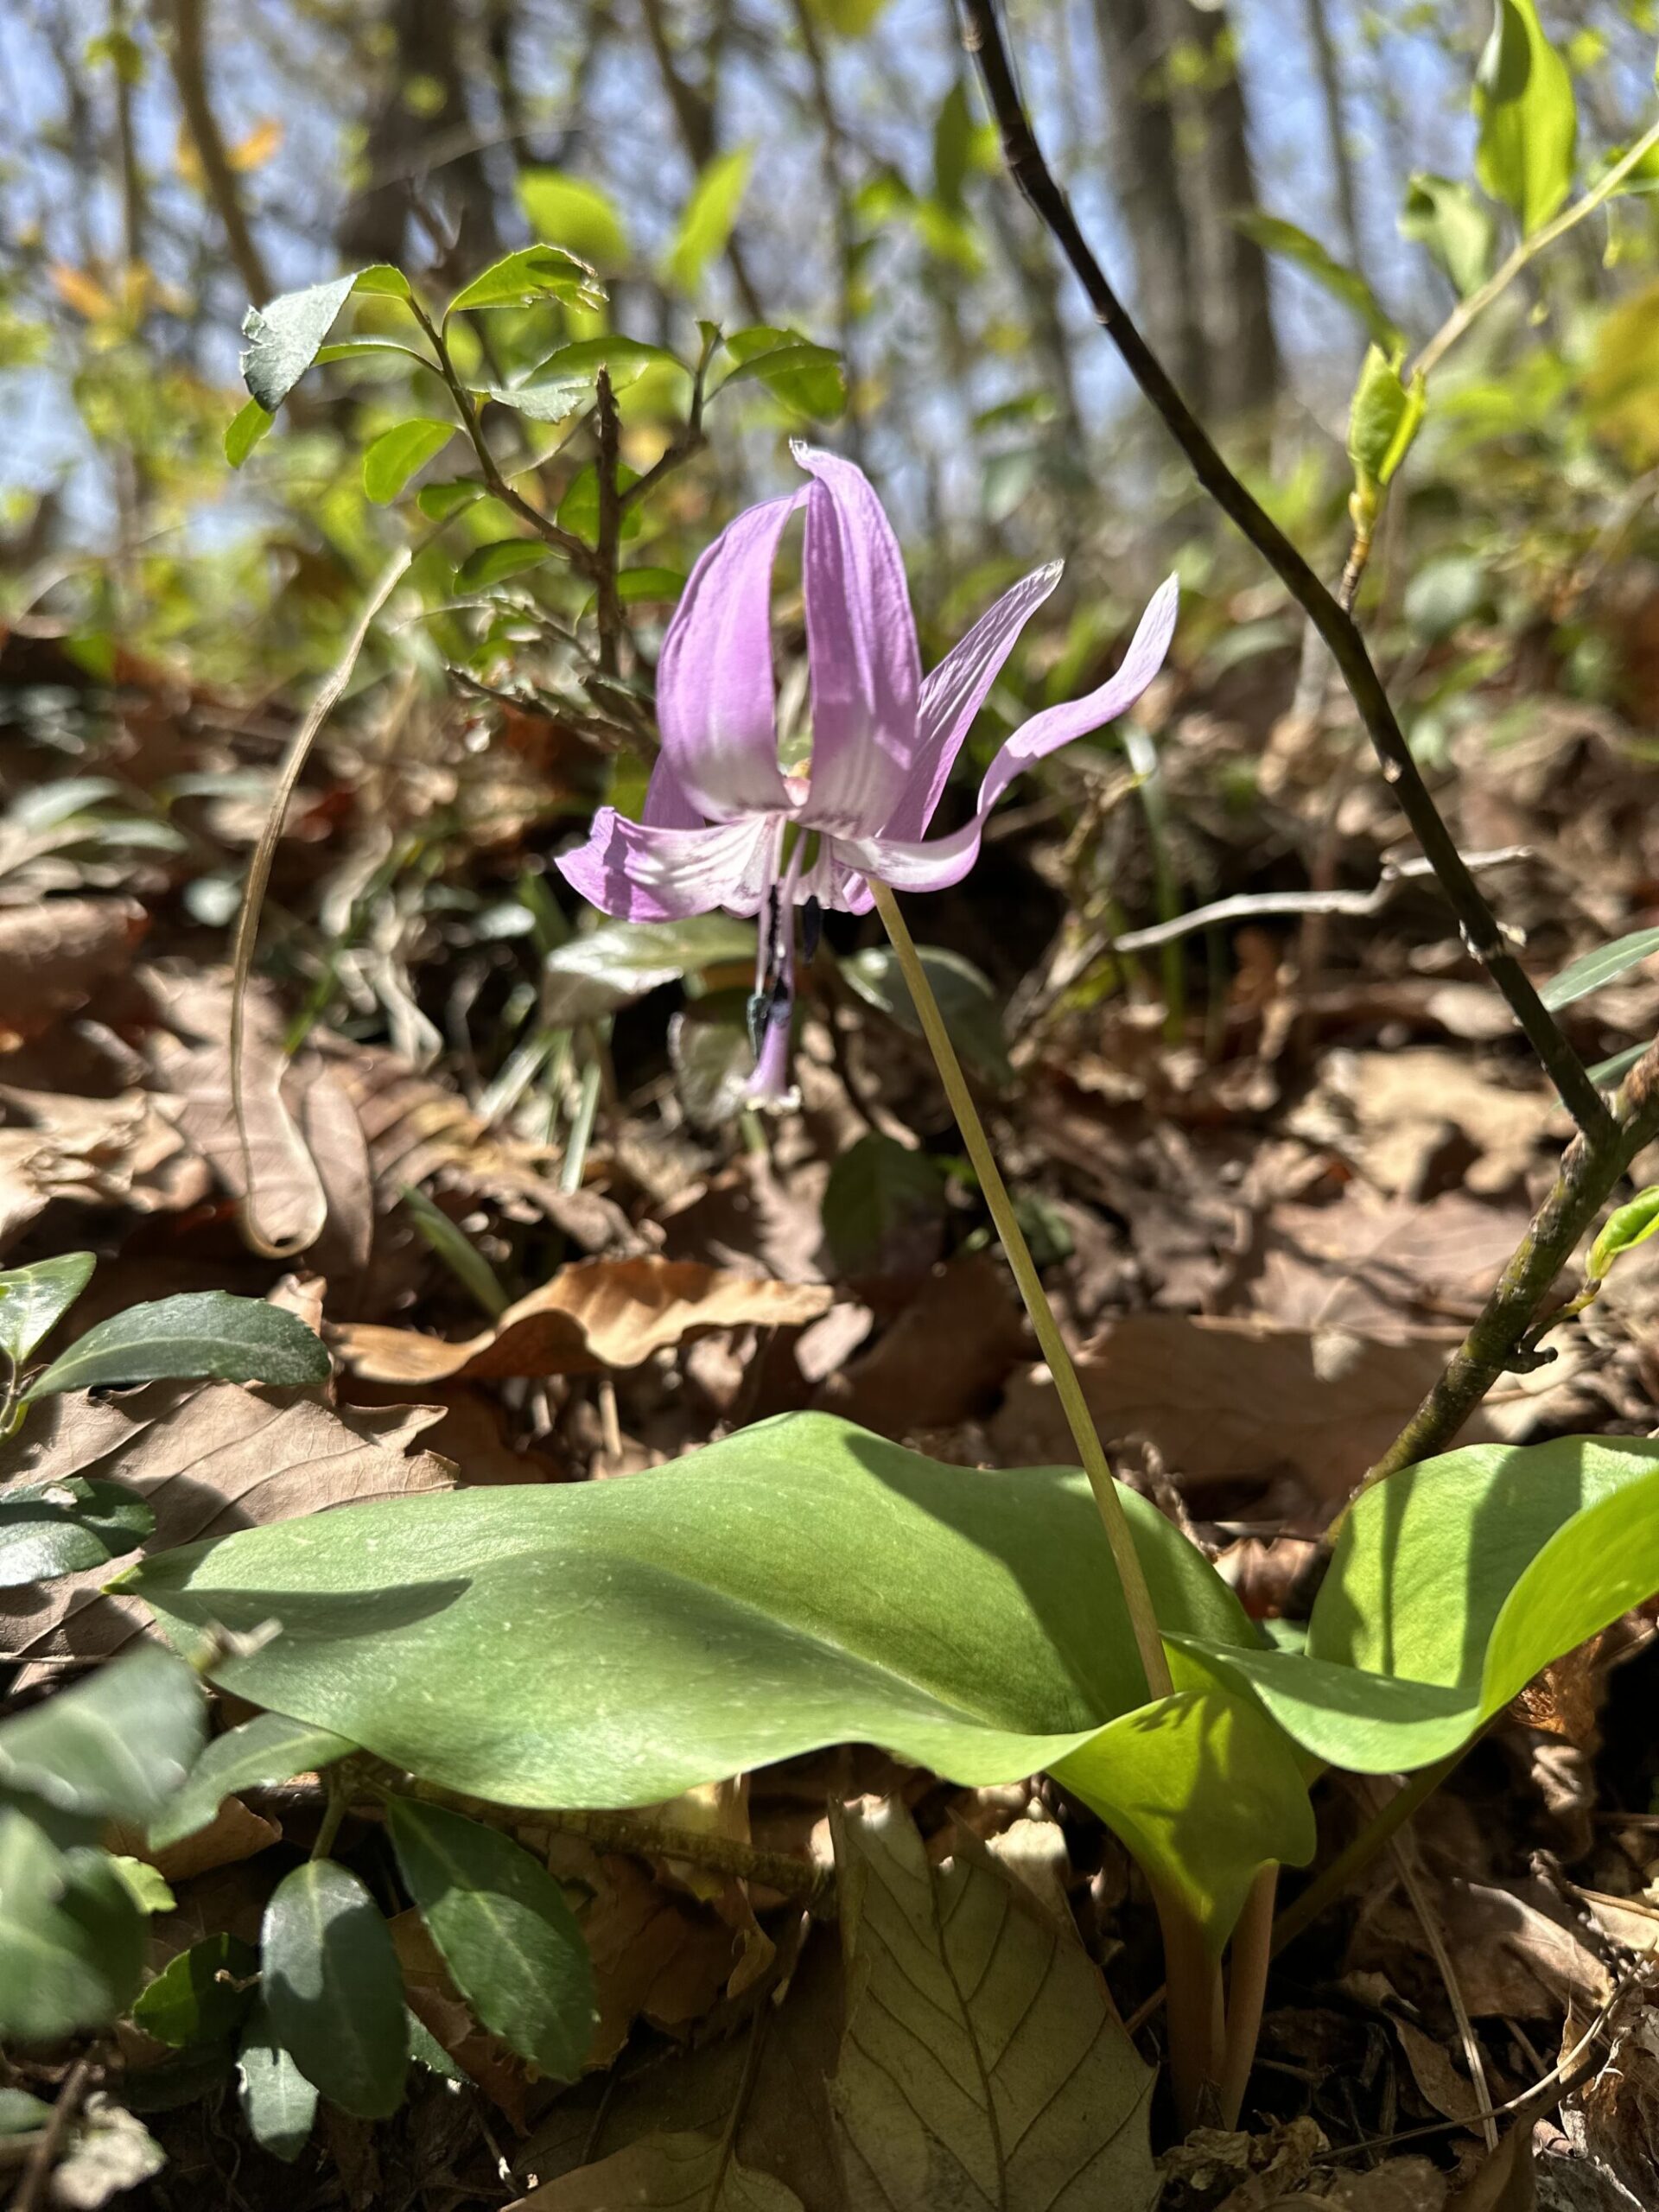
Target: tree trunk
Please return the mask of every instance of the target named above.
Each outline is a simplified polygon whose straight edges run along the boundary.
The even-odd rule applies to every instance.
[[[254,240],[241,201],[238,184],[212,106],[207,81],[203,0],[171,0],[169,60],[185,125],[195,150],[207,191],[225,232],[228,250],[253,305],[261,307],[273,296],[275,287]]]
[[[1194,245],[1193,268],[1209,373],[1209,400],[1219,420],[1260,416],[1272,404],[1281,385],[1281,363],[1271,314],[1267,257],[1262,249],[1237,229],[1234,217],[1258,205],[1243,86],[1236,64],[1236,39],[1225,7],[1198,7],[1193,0],[1157,0],[1170,54],[1179,52],[1185,66],[1173,73],[1178,178]]]
[[[1198,316],[1192,245],[1185,207],[1177,186],[1174,118],[1165,84],[1166,41],[1154,10],[1158,0],[1093,0],[1096,29],[1104,79],[1115,195],[1131,240],[1138,309],[1148,338],[1191,406],[1202,416],[1208,411],[1209,390],[1204,334]]]
[[[1350,154],[1344,121],[1340,63],[1327,12],[1326,0],[1305,0],[1309,41],[1315,57],[1338,216],[1345,252],[1351,267],[1363,271],[1364,257],[1354,165]]]
[[[410,215],[416,213],[432,238],[439,261],[474,270],[494,256],[499,244],[494,195],[479,149],[470,143],[473,129],[459,45],[456,0],[387,0],[384,18],[392,50],[370,113],[365,151],[365,181],[344,209],[337,236],[341,255],[347,262],[402,261]],[[429,200],[425,195],[429,177],[437,181],[438,189]]]

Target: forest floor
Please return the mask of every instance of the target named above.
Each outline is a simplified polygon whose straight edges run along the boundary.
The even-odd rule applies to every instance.
[[[530,710],[379,691],[328,737],[290,811],[264,920],[250,1041],[251,1161],[266,1259],[240,1225],[248,1175],[230,1107],[228,923],[290,721],[125,664],[95,683],[48,637],[13,634],[0,654],[7,823],[0,833],[0,1262],[91,1247],[101,1255],[77,1328],[140,1300],[207,1287],[276,1297],[324,1329],[339,1372],[321,1395],[165,1383],[28,1426],[0,1472],[70,1473],[118,1449],[170,1544],[357,1499],[465,1484],[624,1480],[754,1419],[814,1406],[964,1466],[1065,1463],[1072,1451],[922,1046],[892,1007],[873,925],[836,919],[810,978],[794,1113],[743,1123],[709,1009],[745,970],[707,944],[684,961],[697,988],[614,971],[596,996],[550,999],[537,957],[550,931],[548,856],[569,837],[588,774],[567,731]],[[910,912],[917,938],[974,965],[957,1014],[982,1101],[1115,1462],[1211,1554],[1258,1618],[1301,1603],[1310,1544],[1419,1402],[1521,1236],[1571,1130],[1427,880],[1387,871],[1410,855],[1385,791],[1338,712],[1296,715],[1291,640],[1226,679],[1161,678],[1159,808],[1101,753],[1003,820],[976,877]],[[975,1791],[855,1747],[798,1758],[672,1808],[710,1840],[705,1865],[662,1858],[627,1822],[525,1813],[517,1829],[582,1903],[601,2014],[583,2080],[543,2082],[465,2013],[413,1911],[393,1919],[413,2007],[467,2080],[420,2075],[405,2112],[378,2126],[334,2114],[293,2168],[248,2142],[229,2080],[125,2027],[98,2047],[107,2083],[168,2152],[143,2199],[167,2208],[658,2203],[585,2172],[658,2131],[714,2131],[749,2174],[747,2205],[841,2206],[829,2098],[842,2012],[825,1802],[896,1793],[940,1859],[965,1829],[1078,1930],[1148,2056],[1158,2052],[1156,1922],[1122,1849],[1052,1782]],[[1659,1652],[1644,1615],[1562,1662],[1489,1732],[1387,1854],[1275,1962],[1243,2131],[1170,2153],[1166,2202],[1182,2212],[1258,2212],[1283,2198],[1393,2212],[1532,2201],[1494,2195],[1476,2113],[1522,2097],[1567,2058],[1571,2086],[1529,2106],[1544,2202],[1610,2208],[1659,2203],[1659,2024],[1637,1963],[1659,1931]],[[1447,817],[1488,892],[1540,979],[1659,909],[1653,762],[1613,712],[1535,691],[1513,641],[1509,664],[1438,771]],[[1555,1357],[1493,1393],[1465,1433],[1512,1441],[1659,1427],[1659,1242],[1549,1340]],[[208,1932],[254,1936],[272,1885],[315,1840],[323,1793],[302,1783],[232,1800],[211,1828],[158,1857],[178,1903],[150,1965]],[[97,1573],[0,1595],[18,1694],[120,1648],[140,1626],[133,1601],[97,1595]],[[1382,892],[1369,914],[1248,912],[1210,931],[1113,957],[1114,929],[1156,913],[1160,876],[1180,907],[1306,887]],[[1659,973],[1640,967],[1561,1016],[1587,1063],[1659,1033]],[[1372,1809],[1359,1788],[1318,1790],[1324,1865]],[[385,1851],[368,1807],[350,1815],[339,1847],[387,1895]],[[1573,2055],[1610,2001],[1622,2007],[1587,2069]],[[50,2053],[21,2079],[50,2097],[69,2060]],[[536,1019],[575,1040],[536,1058]]]

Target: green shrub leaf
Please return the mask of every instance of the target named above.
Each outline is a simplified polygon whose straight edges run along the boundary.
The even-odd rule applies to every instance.
[[[211,1824],[226,1798],[244,1789],[286,1782],[297,1774],[323,1770],[349,1754],[356,1747],[345,1738],[276,1713],[268,1713],[226,1732],[207,1745],[179,1790],[149,1827],[150,1849],[162,1850]]]
[[[456,313],[524,305],[550,297],[564,305],[591,310],[603,306],[606,296],[594,271],[577,257],[557,245],[537,245],[504,256],[454,296],[446,311],[446,319]]]
[[[229,2041],[253,2005],[259,1957],[251,1946],[226,1931],[209,1936],[175,1955],[135,2000],[131,2015],[134,2024],[154,2038],[175,2048]]]
[[[47,1483],[7,1486],[0,1494],[0,1588],[14,1587],[88,1569],[136,1548],[155,1529],[155,1513],[143,1499],[122,1484],[74,1477]]]
[[[254,2140],[274,2157],[288,2164],[298,2158],[308,2142],[315,2120],[318,2094],[275,2036],[263,2001],[257,2001],[249,2015],[237,2060],[239,2105]]]
[[[944,948],[921,947],[918,953],[957,1050],[969,1067],[1000,1087],[1013,1081],[1000,1004],[989,982],[969,961]],[[875,946],[849,956],[841,963],[842,975],[859,996],[918,1038],[923,1033],[894,950],[888,946]]]
[[[943,1175],[930,1154],[906,1147],[881,1133],[871,1133],[860,1139],[834,1161],[822,1204],[825,1236],[837,1270],[849,1276],[879,1273],[914,1230],[944,1219],[946,1204]]]
[[[1541,29],[1534,0],[1497,0],[1493,28],[1478,67],[1472,103],[1478,126],[1475,169],[1483,188],[1515,211],[1525,236],[1537,231],[1560,207],[1571,187],[1576,137],[1576,111],[1571,73]]]
[[[1405,342],[1397,326],[1381,304],[1363,276],[1336,260],[1320,242],[1293,222],[1258,211],[1249,211],[1233,216],[1235,227],[1262,247],[1293,262],[1359,318],[1375,344],[1390,353]]]
[[[408,297],[408,281],[388,264],[378,264],[275,299],[263,308],[249,308],[241,328],[248,344],[240,359],[241,373],[251,397],[268,414],[273,416],[291,389],[314,361],[347,297],[354,292]],[[255,439],[245,429],[242,458]]]
[[[194,1669],[166,1649],[146,1646],[101,1669],[88,1679],[0,1725],[0,1786],[31,1796],[67,1815],[142,1824],[156,1815],[195,1763],[205,1733],[205,1698]]]
[[[1492,215],[1466,184],[1425,172],[1412,175],[1397,226],[1402,236],[1423,244],[1461,297],[1467,297],[1480,287],[1492,271],[1497,229]]]
[[[272,2031],[306,2078],[341,2110],[363,2120],[388,2118],[401,2104],[410,2055],[401,1972],[387,1924],[364,1885],[346,1869],[329,1860],[311,1860],[290,1872],[272,1894],[264,1916],[262,1940],[264,2004]]]
[[[232,469],[239,469],[255,447],[273,427],[275,417],[256,399],[250,399],[238,412],[226,427],[223,441],[224,456]]]
[[[375,439],[366,450],[362,466],[365,493],[372,503],[385,505],[396,499],[411,476],[437,454],[456,433],[456,424],[434,418],[416,418],[397,424]]]
[[[211,1291],[188,1293],[125,1309],[87,1332],[36,1380],[27,1395],[31,1399],[67,1392],[169,1378],[206,1378],[293,1387],[312,1386],[328,1379],[330,1358],[320,1338],[293,1313],[260,1300]]]
[[[0,1273],[0,1348],[16,1367],[21,1367],[83,1291],[97,1264],[92,1253],[77,1252]]]
[[[547,956],[543,969],[543,1020],[557,1028],[599,1019],[670,982],[728,963],[752,969],[755,956],[754,925],[717,913],[661,924],[607,923],[556,948]]]
[[[630,248],[624,220],[610,197],[592,181],[550,168],[520,169],[516,181],[518,196],[530,226],[543,239],[557,243],[587,260],[611,270],[624,268],[630,257]]]
[[[482,2024],[554,2079],[573,2080],[581,2073],[597,2018],[593,1974],[585,1941],[556,1880],[529,1853],[500,1832],[440,1808],[396,1796],[389,1803],[390,1832],[406,1886],[457,1986]]]
[[[674,289],[689,297],[697,294],[709,263],[724,251],[734,228],[753,162],[753,147],[741,147],[714,156],[702,168],[688,200],[664,263],[664,276]]]
[[[517,537],[493,541],[474,549],[459,565],[455,573],[455,588],[461,593],[479,592],[550,559],[552,549],[539,540]]]
[[[47,1819],[38,1820],[21,1806],[0,1802],[0,2035],[26,2042],[46,2042],[111,2023],[128,2010],[141,1980],[146,1918],[108,1855],[87,1840],[69,1840]]]

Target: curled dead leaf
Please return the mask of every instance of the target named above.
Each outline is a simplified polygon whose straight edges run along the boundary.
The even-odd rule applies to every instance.
[[[696,1332],[747,1326],[802,1325],[826,1312],[834,1296],[829,1287],[743,1277],[695,1262],[652,1257],[578,1262],[508,1308],[493,1328],[458,1344],[378,1325],[345,1325],[332,1333],[334,1346],[349,1372],[372,1382],[416,1386],[441,1381],[594,1372],[637,1366],[654,1352],[672,1347]]]

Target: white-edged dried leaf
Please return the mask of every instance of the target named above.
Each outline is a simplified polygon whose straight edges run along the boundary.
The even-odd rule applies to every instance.
[[[934,2212],[934,2208],[1020,2208],[1020,2212],[1147,2212],[1160,2193],[1147,2135],[1153,2073],[1138,2056],[1074,1928],[1055,1922],[975,1839],[960,1831],[951,1859],[934,1870],[910,1815],[893,1799],[834,1809],[842,1938],[848,1979],[847,2024],[832,2091],[842,2136],[844,2180],[850,2212]]]

